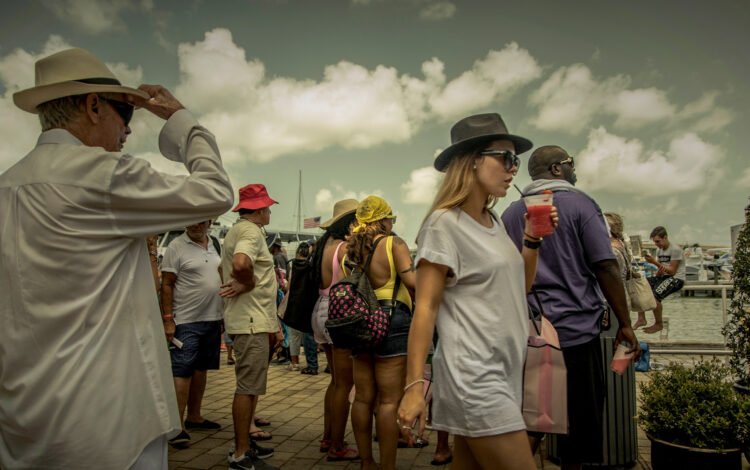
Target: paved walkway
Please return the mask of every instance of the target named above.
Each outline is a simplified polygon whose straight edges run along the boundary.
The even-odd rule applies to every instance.
[[[259,400],[258,413],[271,421],[272,425],[264,428],[273,434],[273,439],[260,444],[276,448],[274,456],[266,461],[284,469],[359,469],[359,462],[348,463],[344,462],[330,463],[326,461],[325,454],[319,452],[319,443],[323,430],[323,397],[331,376],[322,372],[325,365],[325,356],[321,353],[320,375],[315,376],[303,375],[298,372],[287,371],[285,366],[272,364],[269,370],[268,393]],[[170,449],[169,457],[170,469],[227,469],[227,452],[233,442],[231,407],[234,388],[234,378],[233,367],[225,365],[226,357],[222,352],[222,370],[209,372],[208,384],[203,403],[203,416],[221,424],[222,428],[217,431],[190,431],[192,442],[189,448],[179,450]],[[436,435],[428,431],[426,437],[430,445],[421,449],[399,449],[397,465],[398,469],[435,469],[448,467],[436,467],[429,465],[435,449]],[[635,469],[650,469],[649,442],[640,429],[638,434],[639,457]],[[547,460],[542,463],[537,455],[538,468],[559,469],[557,465]],[[348,424],[346,440],[354,446],[355,441]],[[647,380],[647,375],[638,373],[637,381]],[[375,456],[377,460],[377,443],[373,443]],[[743,468],[750,468],[745,461]]]

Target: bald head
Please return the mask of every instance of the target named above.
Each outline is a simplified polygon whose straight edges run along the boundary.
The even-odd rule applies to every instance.
[[[532,154],[528,162],[528,168],[529,174],[532,180],[543,179],[563,179],[575,185],[576,180],[572,158],[563,148],[553,145],[538,147]],[[560,162],[567,162],[562,164]]]

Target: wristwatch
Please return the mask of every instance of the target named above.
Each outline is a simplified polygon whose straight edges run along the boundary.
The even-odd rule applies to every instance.
[[[523,241],[523,246],[524,246],[530,249],[538,249],[540,248],[542,243],[541,240],[537,241],[532,241],[528,239],[524,238]]]

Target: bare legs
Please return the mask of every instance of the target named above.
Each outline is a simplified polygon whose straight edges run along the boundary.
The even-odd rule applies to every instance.
[[[663,329],[663,306],[661,302],[657,300],[657,307],[653,311],[654,313],[655,323],[651,326],[644,328],[644,332],[650,334],[658,332]],[[638,318],[633,325],[634,330],[638,328],[647,324],[645,316],[645,312],[638,312]]]
[[[254,415],[258,399],[256,395],[245,395],[235,393],[232,409],[233,421],[235,433],[235,457],[241,457],[250,449],[249,436],[251,424],[251,419]]]
[[[403,392],[406,356],[374,359],[371,354],[357,354],[354,360],[354,383],[356,387],[355,402],[352,408],[352,425],[362,461],[361,469],[377,468],[372,453],[372,414],[377,402],[376,424],[380,447],[381,469],[390,470],[395,468],[399,430],[396,422],[398,405]]]
[[[525,431],[516,431],[500,435],[477,438],[469,438],[461,436],[454,436],[454,467],[462,469],[511,470],[535,470],[536,467]]]
[[[348,420],[350,407],[349,402],[349,394],[353,385],[353,367],[351,355],[351,350],[338,348],[325,345],[326,357],[330,356],[328,350],[332,348],[332,356],[333,362],[331,367],[332,383],[334,385],[331,405],[331,431],[332,449],[337,450],[344,448],[344,439],[346,424]]]
[[[332,439],[331,424],[331,414],[334,407],[333,402],[335,383],[335,374],[333,371],[331,375],[331,380],[326,390],[324,401],[324,422],[323,441],[329,441]],[[332,345],[324,345],[324,350],[328,364],[333,364],[333,356]]]
[[[446,431],[437,431],[437,443],[432,463],[434,465],[440,465],[451,462],[453,455],[449,443],[449,433]]]
[[[201,408],[202,400],[206,385],[207,371],[197,371],[196,369],[191,377],[174,377],[174,382],[181,424],[184,426],[185,416],[185,411],[187,407],[187,421],[198,422],[202,422]]]
[[[196,370],[193,374],[190,383],[189,393],[187,403],[187,416],[186,420],[193,422],[202,422],[203,418],[201,412],[202,399],[205,391],[207,378],[207,371]]]

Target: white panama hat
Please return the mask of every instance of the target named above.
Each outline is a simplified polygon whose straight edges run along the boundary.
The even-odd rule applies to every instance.
[[[73,48],[56,53],[37,61],[35,65],[35,86],[31,88],[14,93],[13,98],[15,105],[25,111],[36,114],[38,105],[62,97],[92,93],[124,93],[138,96],[145,99],[149,98],[148,94],[134,88],[123,86],[107,66],[87,50],[79,48]]]

